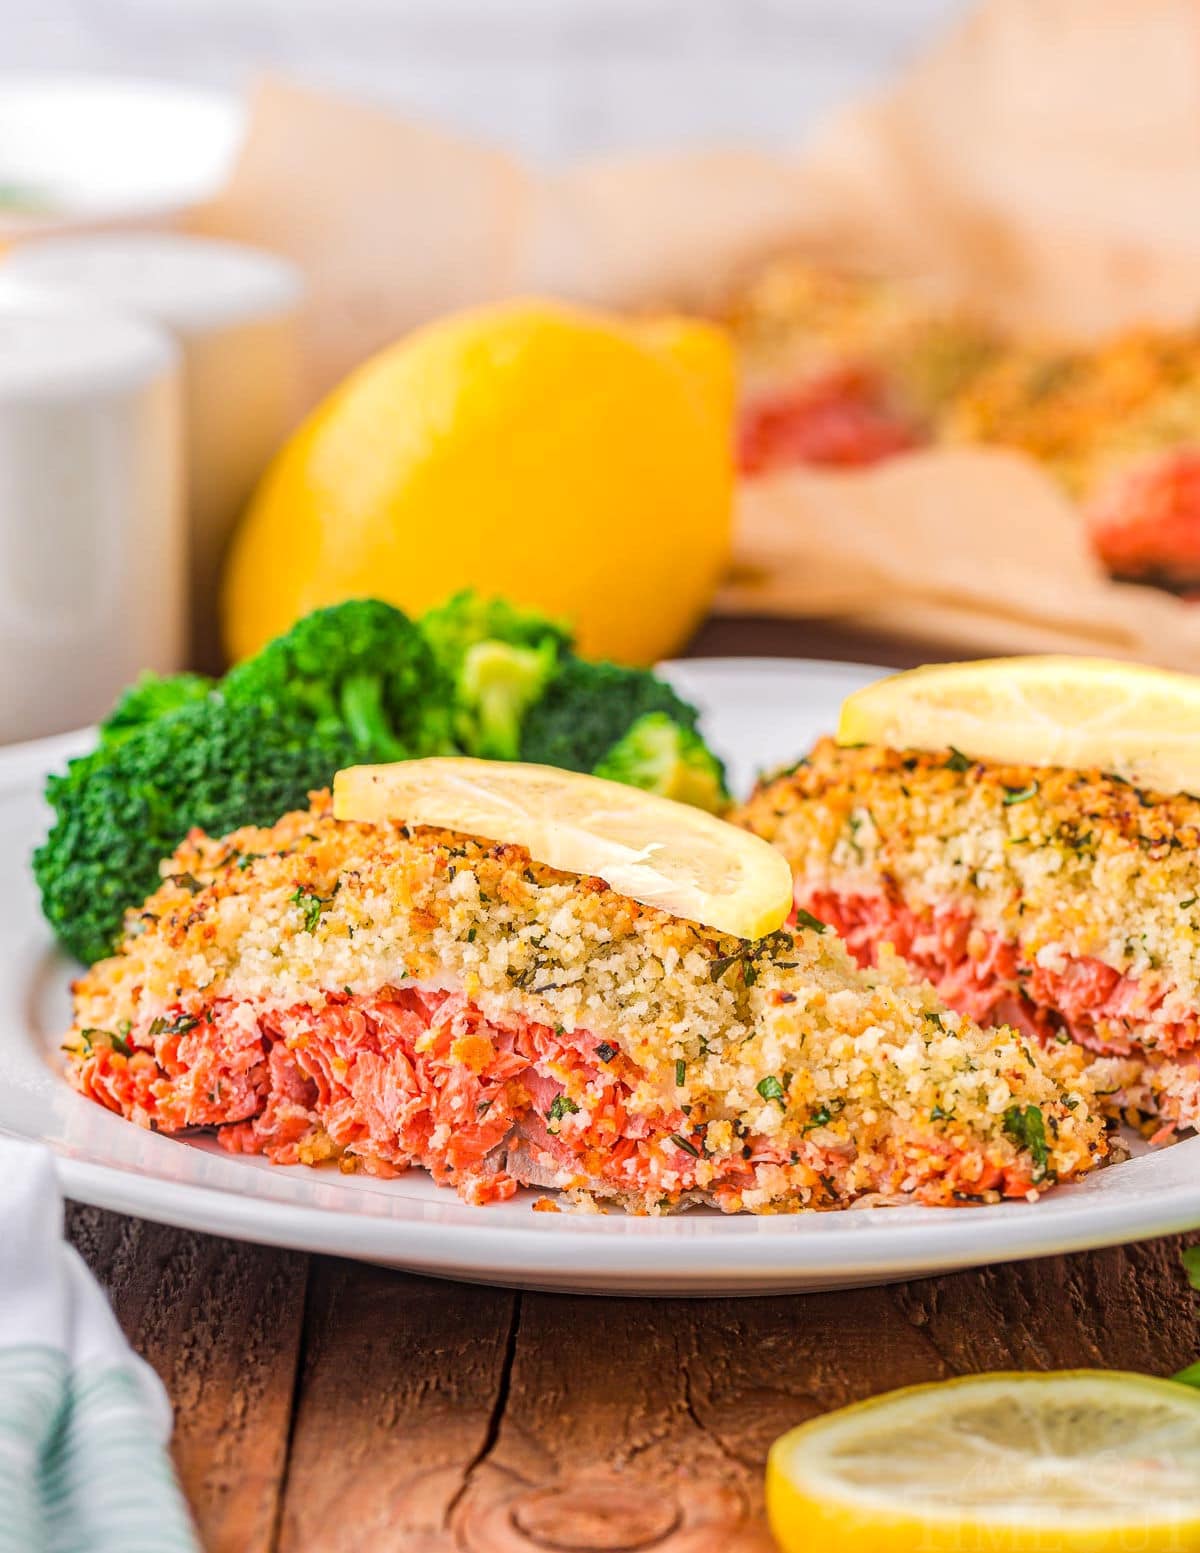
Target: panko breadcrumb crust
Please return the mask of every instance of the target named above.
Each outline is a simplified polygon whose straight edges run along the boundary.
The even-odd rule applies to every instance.
[[[1113,1066],[1095,1074],[1101,1088],[1118,1088],[1155,1108],[1153,1097],[1119,1055],[1162,1061],[1162,1071],[1149,1076],[1151,1087],[1197,1087],[1197,1075],[1184,1072],[1200,1033],[1200,798],[1146,791],[1109,772],[975,762],[952,750],[925,752],[838,745],[824,738],[797,767],[763,783],[734,819],[780,848],[791,864],[800,901],[831,894],[847,900],[893,899],[922,917],[953,910],[968,920],[977,937],[967,950],[982,962],[996,941],[1016,945],[1020,955],[1016,975],[1072,989],[1097,962],[1116,976],[1087,1026],[1089,1044],[1113,1057]],[[1194,1103],[1181,1106],[1177,1094],[1163,1112],[1176,1120],[1193,1121]]]
[[[744,383],[752,396],[771,389],[785,389],[855,366],[880,374],[889,399],[934,435],[936,418],[950,398],[1000,350],[1001,341],[985,323],[915,285],[873,275],[831,269],[786,256],[770,263],[728,304],[724,315],[739,351]]]
[[[159,1062],[182,1017],[202,1039],[207,1009],[234,1004],[252,1021],[270,1010],[318,1009],[332,997],[371,997],[388,988],[452,989],[498,1026],[531,1020],[568,1043],[584,1031],[620,1049],[633,1074],[626,1110],[643,1132],[662,1133],[665,1163],[650,1190],[618,1193],[627,1207],[650,1212],[699,1200],[755,1211],[844,1206],[859,1198],[955,1203],[1022,1194],[1085,1172],[1107,1155],[1106,1130],[1072,1052],[1037,1053],[1010,1029],[983,1030],[947,1010],[894,959],[860,972],[832,933],[810,927],[748,944],[624,898],[599,880],[563,874],[532,861],[525,850],[443,831],[334,821],[327,794],[315,794],[311,810],[216,840],[194,833],[163,867],[164,884],[130,919],[121,952],[93,967],[75,986],[75,1024],[66,1042],[76,1083],[95,1095],[96,1066]],[[584,1122],[594,1099],[584,1069],[552,1065],[563,1132]],[[757,1164],[735,1193],[716,1191],[725,1161],[754,1157]]]

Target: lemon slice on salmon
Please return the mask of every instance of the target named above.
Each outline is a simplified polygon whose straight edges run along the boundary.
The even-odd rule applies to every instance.
[[[438,757],[386,765],[353,767],[338,773],[333,786],[335,818],[370,823],[389,821],[443,828],[525,847],[535,860],[562,871],[601,878],[614,889],[642,903],[740,938],[756,939],[783,926],[792,906],[791,874],[784,858],[764,841],[701,810],[604,779],[537,765],[450,757]]]
[[[1200,793],[1200,678],[1128,662],[1064,656],[1033,656],[928,666],[881,680],[851,695],[843,705],[837,733],[841,745],[876,744],[901,749],[931,750],[952,747],[971,757],[1009,764],[1100,768],[1140,785],[1163,791]]]
[[[1123,1372],[1073,1371],[982,1375],[892,1392],[815,1419],[782,1436],[771,1449],[767,1470],[767,1504],[772,1529],[784,1553],[960,1553],[964,1549],[987,1549],[991,1553],[1095,1553],[1136,1548],[1142,1553],[1200,1547],[1200,1393],[1176,1383]]]

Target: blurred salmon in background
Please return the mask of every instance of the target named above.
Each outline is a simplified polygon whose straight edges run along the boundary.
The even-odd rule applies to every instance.
[[[1091,345],[1009,334],[962,308],[940,303],[920,285],[832,270],[795,260],[774,263],[732,302],[727,315],[740,349],[745,385],[739,436],[739,466],[747,478],[791,467],[866,467],[918,448],[950,444],[983,444],[1013,448],[1032,456],[1079,505],[1095,553],[1115,577],[1187,591],[1200,584],[1200,330],[1129,330]]]

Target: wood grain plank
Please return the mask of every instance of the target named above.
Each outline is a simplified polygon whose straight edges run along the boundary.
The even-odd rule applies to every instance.
[[[512,1370],[493,1445],[471,1466],[451,1519],[452,1547],[479,1553],[532,1553],[536,1549],[654,1550],[658,1553],[767,1553],[772,1545],[762,1517],[761,1478],[770,1440],[805,1418],[889,1388],[988,1369],[1104,1365],[1167,1374],[1200,1354],[1198,1307],[1179,1266],[1180,1241],[1171,1240],[1066,1259],[1007,1266],[880,1289],[741,1301],[624,1301],[529,1295],[522,1302]]]
[[[1181,1248],[1196,1241],[1195,1235],[1158,1240],[1071,1257],[1002,1265],[952,1279],[922,1280],[893,1288],[894,1308],[923,1335],[932,1352],[941,1356],[949,1372],[1082,1367],[1119,1368],[1166,1376],[1200,1358],[1200,1304],[1189,1286],[1180,1261]]]
[[[1197,1302],[1179,1268],[1180,1241],[1168,1240],[1076,1257],[1013,1265],[879,1289],[738,1301],[586,1299],[462,1287],[322,1258],[314,1262],[303,1365],[280,1521],[279,1553],[354,1553],[365,1549],[426,1553],[521,1553],[560,1549],[670,1553],[768,1553],[771,1545],[761,1514],[761,1471],[771,1439],[803,1418],[890,1387],[991,1368],[1106,1365],[1166,1374],[1200,1354]],[[209,1549],[267,1549],[286,1429],[286,1408],[263,1406],[272,1386],[253,1374],[282,1292],[254,1261],[277,1255],[75,1208],[72,1236],[109,1285],[130,1335],[162,1373],[179,1411],[177,1454]],[[216,1315],[194,1311],[196,1290]]]
[[[455,1548],[498,1553],[560,1548],[608,1550],[652,1548],[677,1553],[722,1549],[722,1553],[764,1553],[770,1545],[758,1518],[752,1467],[731,1457],[695,1409],[694,1373],[698,1355],[713,1332],[736,1366],[736,1328],[762,1305],[786,1321],[799,1302],[634,1301],[531,1294],[523,1298],[508,1394],[493,1448],[474,1465],[451,1521]]]
[[[176,1412],[172,1454],[207,1553],[268,1553],[272,1547],[286,1460],[293,1391],[302,1330],[307,1256],[184,1231],[68,1203],[67,1232],[108,1293],[127,1336],[163,1379]]]
[[[530,1553],[534,1549],[653,1549],[668,1553],[763,1553],[772,1546],[761,1515],[761,1479],[767,1446],[784,1428],[844,1401],[857,1382],[870,1388],[923,1379],[928,1358],[918,1332],[898,1318],[884,1289],[850,1293],[739,1300],[586,1300],[534,1295],[524,1298],[509,1394],[494,1448],[473,1470],[453,1524],[457,1546],[479,1553]]]
[[[305,1350],[281,1522],[279,1553],[430,1553],[453,1546],[445,1526],[475,1460],[490,1447],[493,1418],[503,1401],[513,1320],[519,1297],[509,1291],[454,1285],[347,1262],[315,1258],[307,1318]]]

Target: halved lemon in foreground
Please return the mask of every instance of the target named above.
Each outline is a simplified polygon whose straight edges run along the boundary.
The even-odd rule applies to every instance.
[[[817,1418],[782,1436],[771,1449],[767,1470],[767,1506],[773,1533],[786,1553],[960,1553],[971,1548],[996,1553],[1098,1553],[1136,1548],[1142,1553],[1200,1549],[1200,1393],[1177,1383],[1124,1372],[1068,1371],[982,1375],[896,1391]]]
[[[757,837],[700,810],[608,780],[538,765],[449,757],[437,757],[385,765],[353,767],[336,774],[333,791],[335,818],[370,823],[389,821],[444,828],[526,848],[535,860],[562,871],[600,878],[623,895],[725,933],[752,940],[782,927],[792,907],[791,872],[781,854]]]
[[[1128,662],[1065,656],[1035,656],[927,666],[882,680],[851,695],[843,705],[837,735],[839,744],[875,744],[919,750],[954,748],[971,757],[1011,764],[1102,768],[1135,783],[1167,792],[1200,792],[1200,678]]]

